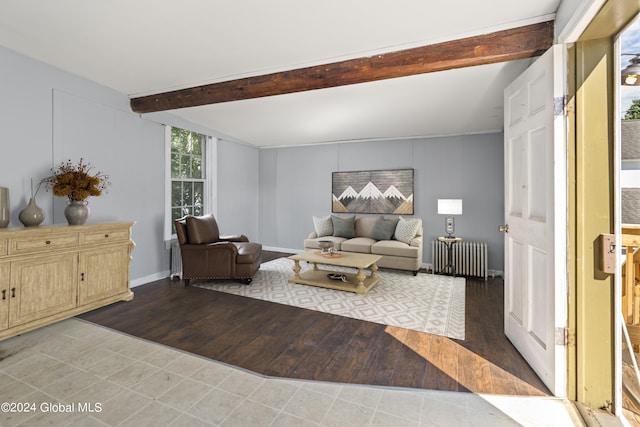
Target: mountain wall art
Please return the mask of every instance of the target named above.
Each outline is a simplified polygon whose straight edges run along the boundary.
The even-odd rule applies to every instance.
[[[401,169],[397,170],[386,170],[364,171],[332,172],[332,213],[359,213],[413,215],[414,211],[414,205],[413,201],[414,195],[414,169]]]

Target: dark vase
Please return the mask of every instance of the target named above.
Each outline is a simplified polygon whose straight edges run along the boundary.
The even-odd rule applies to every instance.
[[[88,217],[89,213],[88,202],[84,201],[70,201],[64,211],[65,218],[66,218],[69,225],[83,225],[86,221]]]

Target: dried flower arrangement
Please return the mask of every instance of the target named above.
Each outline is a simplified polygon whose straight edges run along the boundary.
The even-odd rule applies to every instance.
[[[53,175],[45,178],[42,181],[47,189],[52,189],[54,196],[66,197],[71,201],[82,201],[91,196],[100,196],[106,189],[110,185],[109,176],[99,171],[94,174],[91,173],[92,167],[81,158],[77,164],[73,164],[70,159],[61,163],[56,169],[52,169]]]

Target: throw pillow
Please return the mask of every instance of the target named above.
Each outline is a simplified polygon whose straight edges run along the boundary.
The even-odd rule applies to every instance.
[[[206,244],[219,241],[219,229],[214,216],[210,214],[209,215],[199,216],[187,216],[186,220],[186,224],[189,243],[194,244]]]
[[[400,217],[395,230],[394,237],[397,240],[405,243],[410,244],[412,239],[415,237],[417,232],[420,225],[420,220],[418,219],[405,220],[404,218]]]
[[[377,240],[388,240],[392,239],[398,223],[398,219],[385,219],[384,217],[380,216],[375,225],[372,233],[371,238]]]
[[[332,220],[330,216],[322,217],[317,217],[313,216],[313,220],[315,231],[318,237],[331,236],[333,233],[333,227]]]
[[[355,237],[355,215],[350,217],[340,217],[332,215],[331,217],[333,229],[333,236],[339,237],[350,238]]]

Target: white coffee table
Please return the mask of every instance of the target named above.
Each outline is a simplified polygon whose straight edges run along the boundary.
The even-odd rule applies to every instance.
[[[375,285],[380,281],[380,277],[375,274],[378,269],[376,263],[382,256],[370,254],[348,253],[339,252],[334,255],[323,254],[318,250],[310,250],[305,252],[288,257],[290,259],[294,261],[294,277],[288,280],[291,283],[295,283],[352,292],[359,294],[365,294]],[[337,272],[344,275],[347,281],[335,280],[331,279],[326,275],[337,271],[324,270],[319,268],[318,264],[346,267],[352,267],[358,270],[358,274]],[[301,273],[300,261],[305,261],[313,264],[313,269]],[[364,272],[365,269],[369,269],[371,273],[367,276]]]

